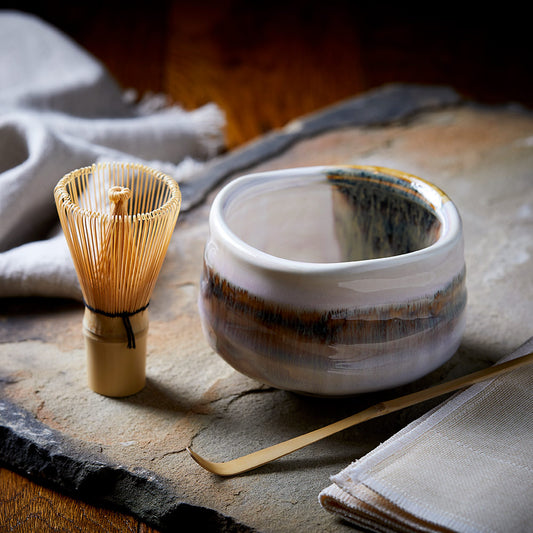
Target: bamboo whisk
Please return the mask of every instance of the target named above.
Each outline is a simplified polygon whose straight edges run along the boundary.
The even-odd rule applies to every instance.
[[[76,269],[86,307],[83,324],[87,356],[89,387],[101,394],[117,397],[133,394],[145,387],[146,339],[148,327],[148,305],[164,259],[177,219],[181,203],[181,195],[177,182],[162,173],[139,164],[105,163],[75,170],[64,176],[55,187],[54,194],[60,220]]]

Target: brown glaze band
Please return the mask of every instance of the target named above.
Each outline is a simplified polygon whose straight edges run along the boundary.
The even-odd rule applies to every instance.
[[[464,311],[466,305],[465,268],[443,289],[437,292],[434,296],[409,301],[401,304],[377,306],[365,309],[353,309],[347,308],[328,311],[310,310],[269,302],[229,282],[205,265],[201,293],[203,312],[209,315],[213,329],[218,330],[226,326],[250,328],[254,323],[259,328],[274,331],[281,336],[298,337],[305,341],[311,341],[323,344],[350,344],[375,343],[395,340],[437,328],[449,322],[454,322]]]

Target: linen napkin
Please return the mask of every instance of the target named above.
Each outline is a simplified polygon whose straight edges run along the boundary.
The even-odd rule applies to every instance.
[[[133,103],[127,97],[132,92],[122,90],[100,62],[55,28],[36,17],[24,12],[0,10],[0,297],[23,296],[49,296],[81,298],[81,292],[63,234],[60,230],[53,195],[53,188],[62,176],[71,170],[102,161],[120,161],[141,162],[168,173],[179,181],[192,180],[208,160],[219,152],[224,143],[224,117],[219,108],[211,103],[189,113],[176,105],[168,105],[160,95]],[[183,199],[182,210],[187,207],[187,198]]]
[[[381,532],[514,532],[533,532],[533,367],[528,366],[487,382],[477,384],[455,395],[331,478],[333,483],[319,494],[319,501],[325,509],[366,530]],[[527,354],[533,350],[532,338],[504,360]]]

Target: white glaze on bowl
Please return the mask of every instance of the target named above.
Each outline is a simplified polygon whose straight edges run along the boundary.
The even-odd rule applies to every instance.
[[[371,167],[311,167],[249,175],[231,182],[217,195],[210,213],[210,237],[206,245],[199,305],[205,334],[215,350],[231,365],[244,374],[275,387],[310,394],[330,396],[349,395],[401,385],[422,376],[445,362],[457,350],[463,330],[466,293],[461,219],[454,205],[442,191],[418,178],[394,170]]]

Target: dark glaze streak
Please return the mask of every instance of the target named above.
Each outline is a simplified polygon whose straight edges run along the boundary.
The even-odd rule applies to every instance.
[[[424,331],[430,330],[455,319],[462,314],[466,304],[465,275],[464,270],[445,288],[437,293],[434,297],[410,301],[400,305],[374,307],[362,310],[358,309],[337,309],[332,311],[308,310],[266,301],[230,283],[205,266],[201,294],[203,311],[221,328],[229,327],[258,328],[274,331],[281,337],[294,337],[323,344],[334,344],[375,343],[403,338]]]
[[[405,185],[398,180],[390,182],[391,178],[378,178],[374,176],[372,180],[357,176],[347,179],[336,176],[329,176],[334,187],[333,198],[336,237],[341,247],[344,260],[349,261],[387,257],[408,253],[429,246],[438,240],[441,229],[441,225],[429,204],[423,200],[417,192],[411,189],[407,190]]]

